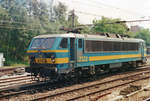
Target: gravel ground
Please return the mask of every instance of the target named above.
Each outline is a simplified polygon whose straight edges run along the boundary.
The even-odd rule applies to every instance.
[[[98,100],[99,101],[143,101],[145,99],[150,97],[150,88],[145,89],[145,90],[133,95],[128,97],[124,97],[122,98],[121,94],[120,96],[120,91],[125,88],[131,86],[129,85],[121,87],[120,87],[116,89],[114,89],[112,90],[112,94],[104,97],[103,98]],[[145,80],[139,81],[131,84],[136,85],[137,85],[137,84],[142,86],[142,88],[147,87],[145,86],[150,86],[150,79]]]

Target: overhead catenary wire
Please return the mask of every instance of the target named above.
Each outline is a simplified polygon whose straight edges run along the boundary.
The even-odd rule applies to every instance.
[[[102,8],[102,7],[96,4],[94,4],[94,5],[90,3],[90,4],[86,2],[84,2],[73,0],[69,0],[74,3],[79,3],[84,5],[85,6],[91,6],[95,8]]]
[[[128,12],[133,13],[140,15],[143,15],[136,12],[134,12],[130,10],[130,11],[126,9],[121,8],[113,6],[114,5],[109,5],[104,3],[100,1],[90,0],[89,2],[91,3],[85,2],[74,0],[70,0],[73,2],[80,3],[81,5],[81,3],[85,6],[90,6],[100,8],[102,8],[102,6],[109,8],[113,8],[117,10],[120,9],[120,10]],[[94,5],[93,6],[93,4],[94,4]]]
[[[0,25],[1,30],[2,28],[5,29],[14,29],[27,30],[35,30],[37,29],[27,28],[22,28],[10,26],[4,26]]]
[[[141,20],[127,20],[117,21],[114,23],[128,23],[137,22],[141,22],[150,21],[150,19],[143,19]],[[85,12],[77,10],[74,12],[77,12],[83,14],[97,16],[102,17],[103,15],[96,14],[92,13]],[[107,23],[107,24],[111,24],[115,22],[109,22],[111,23]],[[89,25],[90,25],[90,24],[89,23]]]
[[[91,0],[93,1],[91,2],[90,0],[91,3],[90,4],[86,2],[84,2],[73,0],[69,0],[73,2],[82,3],[82,5],[92,7],[96,7],[100,9],[102,8],[102,6],[109,8],[112,8],[117,10],[124,11],[128,13],[133,14],[133,13],[140,16],[142,16],[144,15],[133,11],[129,11],[129,10],[117,7],[103,3],[100,1]],[[94,2],[94,4],[96,5],[92,6]],[[98,4],[99,4],[99,5],[98,6]],[[75,8],[75,10],[76,10],[76,9]],[[96,14],[95,13],[95,15],[96,15]],[[103,14],[103,16],[104,16],[104,15]]]
[[[121,21],[112,22],[108,23],[103,23],[106,24],[113,24],[126,23],[140,22],[150,21],[150,19],[147,19],[143,20],[129,20],[125,21],[127,20]],[[5,26],[8,24],[0,24],[0,28],[14,29],[18,29],[27,30],[35,30],[39,28],[20,28],[22,27],[18,28],[20,27],[10,26]],[[103,15],[100,15],[92,13],[83,12],[83,11],[76,10],[75,12],[81,13],[84,14],[97,16],[101,17]],[[13,23],[19,24],[17,23],[22,24],[28,24],[23,22],[19,22],[4,20],[0,20],[0,22],[4,22]],[[91,26],[94,24],[86,24],[86,26]],[[83,25],[77,25],[80,26],[85,26]]]
[[[9,24],[7,23],[12,24],[20,24],[25,25],[34,24],[31,22],[21,22],[17,21],[5,20],[0,20],[0,24]],[[32,25],[33,26],[39,26],[41,24],[38,24],[34,25],[36,24]],[[43,23],[47,23],[49,22],[45,22]]]
[[[134,11],[125,9],[124,8],[116,7],[112,5],[106,4],[100,1],[101,0],[95,1],[96,0],[91,0],[92,2],[96,4],[100,4],[106,7],[113,8],[117,10],[118,10],[118,9],[129,13],[133,13],[137,15],[137,14],[140,15],[144,15],[139,13],[138,13]]]
[[[31,31],[35,30],[34,31],[39,29],[27,28],[22,28],[10,26],[4,26],[0,25],[0,29],[11,29],[24,30],[33,30]],[[56,33],[64,33],[64,31],[51,31],[49,32]]]
[[[146,19],[144,20],[132,20],[124,21],[126,20],[122,21],[124,20],[120,21],[111,22],[103,23],[104,24],[116,24],[127,23],[140,22],[150,21],[150,19]],[[84,25],[77,25],[80,26],[99,26],[95,24],[86,24]]]
[[[8,28],[12,29],[10,28],[16,29],[14,28],[21,29],[31,29],[29,30],[39,29],[37,28],[41,26],[41,24],[36,24],[36,25],[31,22],[20,22],[16,21],[4,20],[0,20],[0,26],[4,28],[8,27],[6,28],[10,29]],[[27,27],[31,27],[29,26],[35,27],[33,28],[18,28],[13,24],[18,24],[24,26],[25,27],[27,24]],[[46,23],[48,23],[47,21]],[[31,25],[32,24],[34,25]]]
[[[104,7],[110,8],[114,8],[110,10],[112,11],[110,12],[115,12],[115,8],[117,12],[115,13],[119,14],[120,11],[121,13],[121,15],[119,15],[121,19],[127,21],[125,20],[129,21],[127,20],[143,19],[141,16],[145,16],[144,15],[135,11],[130,10],[122,8],[117,7],[112,5],[107,4],[104,2],[95,0],[91,0],[87,2],[76,0],[70,0],[68,1],[73,1],[72,4],[72,5],[76,5],[73,3],[79,3],[81,2],[80,6],[85,5],[83,6],[96,7],[99,9],[99,12],[102,7],[104,10]],[[90,12],[86,10],[78,11],[81,9],[74,8],[76,13],[84,14],[85,15],[94,16],[95,18],[95,20],[101,18],[103,16],[105,16],[105,14],[99,13],[95,13],[98,11],[94,10],[91,12]],[[133,22],[125,22],[128,23],[134,23],[135,26],[135,23]],[[142,22],[144,21],[140,21],[138,22],[137,20],[137,23]],[[127,15],[123,16],[124,15],[123,12]],[[138,16],[133,16],[136,14]],[[77,7],[78,7],[78,5],[74,6]],[[116,18],[118,17],[113,17]],[[89,3],[90,2],[92,3]],[[128,15],[129,14],[131,15]]]
[[[124,21],[116,21],[116,22],[111,22],[110,23],[108,22],[108,23],[104,23],[104,24],[120,24],[120,23],[145,22],[145,21],[150,21],[150,19],[145,19],[145,20],[128,20],[128,21],[126,21],[124,20]],[[0,24],[0,28],[6,28],[6,29],[38,30],[38,28],[21,28],[21,27],[19,28],[19,27],[14,27],[14,26],[4,26],[3,24]],[[93,26],[94,25],[94,26],[98,26],[93,24],[79,25],[78,26]],[[52,32],[61,32],[61,31],[52,31]],[[88,14],[88,13],[84,13],[84,14]],[[81,13],[81,12],[80,12]],[[82,13],[83,13],[83,12]],[[90,13],[89,14],[90,14]]]
[[[81,11],[79,10],[75,10],[75,12],[83,14],[95,16],[102,17],[104,15],[97,14],[86,12]]]
[[[30,23],[24,22],[13,21],[7,20],[0,20],[0,23],[9,23],[22,24],[28,24]]]

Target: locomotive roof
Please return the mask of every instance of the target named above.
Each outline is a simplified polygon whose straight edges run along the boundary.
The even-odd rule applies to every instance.
[[[65,34],[54,34],[40,35],[33,38],[42,38],[57,37],[64,37],[75,38],[79,38],[90,39],[88,40],[92,39],[90,40],[96,40],[100,39],[110,41],[123,41],[121,40],[132,42],[142,42],[140,41],[144,42],[144,40],[140,39],[130,38],[124,37],[118,38],[114,38],[100,35],[96,35],[92,34],[94,35],[90,34],[80,34],[69,33]]]

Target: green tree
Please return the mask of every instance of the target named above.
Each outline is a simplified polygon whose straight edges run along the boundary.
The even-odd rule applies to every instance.
[[[7,64],[11,64],[7,61],[10,60],[10,61],[19,60],[24,61],[24,59],[26,55],[26,50],[32,38],[37,35],[43,34],[60,33],[59,30],[62,26],[68,27],[71,26],[67,23],[71,21],[71,19],[67,19],[67,17],[70,18],[67,15],[67,8],[64,4],[60,3],[58,5],[54,7],[55,13],[54,12],[55,21],[52,22],[50,19],[50,13],[48,5],[46,3],[37,1],[38,0],[0,0],[0,35],[1,33],[0,40],[0,52],[3,52],[5,56]]]
[[[113,19],[104,17],[103,16],[101,20],[97,20],[93,21],[94,27],[91,29],[95,32],[104,32],[113,33],[120,34],[124,34],[128,32],[128,28],[126,24],[122,23],[114,23],[121,20],[119,19]]]
[[[67,8],[63,3],[59,2],[60,3],[56,6],[54,6],[54,8],[55,20],[61,22],[59,23],[64,23],[64,22],[66,19],[66,14]]]
[[[10,60],[8,59],[17,60],[23,60],[25,55],[25,49],[27,48],[29,41],[31,38],[33,34],[29,34],[27,33],[31,33],[30,26],[30,24],[28,24],[28,21],[31,21],[31,19],[29,19],[26,9],[20,4],[16,1],[18,0],[12,0],[9,2],[7,2],[11,0],[2,0],[1,0],[0,9],[0,19],[1,23],[0,30],[1,35],[0,38],[0,45],[1,43],[0,51],[3,52],[6,58],[6,61]],[[7,6],[8,5],[10,6]]]
[[[139,38],[145,40],[147,46],[150,46],[150,30],[148,29],[146,29],[142,28],[139,32],[135,33],[134,37],[137,38]]]

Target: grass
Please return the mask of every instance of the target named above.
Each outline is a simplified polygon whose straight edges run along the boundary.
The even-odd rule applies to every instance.
[[[26,66],[30,65],[29,64],[27,60],[23,61],[14,59],[6,59],[4,64],[5,66],[3,67],[11,67],[9,66],[13,67]]]

